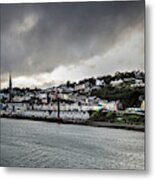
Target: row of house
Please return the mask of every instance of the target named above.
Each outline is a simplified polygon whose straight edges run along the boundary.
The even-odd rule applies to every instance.
[[[39,89],[29,90],[31,89],[22,90],[18,89],[12,89],[12,83],[13,82],[9,81],[10,86],[7,92],[0,93],[1,106],[2,114],[7,114],[16,113],[21,114],[21,112],[24,116],[28,115],[29,116],[33,114],[41,116],[47,115],[49,117],[53,117],[54,119],[56,113],[58,116],[58,111],[60,111],[59,114],[65,120],[67,116],[70,119],[78,119],[79,117],[84,120],[89,117],[89,111],[98,111],[102,109],[105,111],[119,111],[119,100],[113,101],[104,100],[97,97],[89,95],[88,91],[89,92],[100,89],[105,83],[103,79],[98,78],[91,81],[82,81],[77,84],[73,86],[69,84],[64,84],[57,87],[54,87],[43,90]],[[145,86],[141,79],[137,80],[130,78],[123,79],[126,83],[130,82],[130,86]],[[123,82],[120,78],[119,80],[111,81],[111,86],[116,86],[122,84]],[[66,115],[67,112],[70,115]]]

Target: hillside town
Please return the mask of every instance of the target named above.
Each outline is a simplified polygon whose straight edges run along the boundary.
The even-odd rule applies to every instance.
[[[135,99],[131,105],[122,98],[123,97],[118,98],[111,95],[108,97],[108,93],[117,89],[120,92],[123,88],[133,90],[136,92],[136,88],[144,90],[145,87],[144,74],[145,73],[137,71],[123,73],[116,72],[114,76],[104,76],[95,78],[91,78],[82,80],[77,83],[68,81],[66,84],[62,84],[56,87],[55,86],[45,89],[33,88],[35,89],[25,88],[13,87],[13,80],[10,73],[9,77],[8,88],[6,89],[1,89],[0,94],[0,101],[1,117],[13,117],[17,118],[20,117],[26,118],[52,120],[65,122],[78,123],[84,123],[88,121],[92,116],[95,112],[110,112],[114,113],[121,112],[125,113],[137,114],[143,116],[145,111],[145,106],[144,93],[136,93]],[[107,95],[103,96],[102,92]]]

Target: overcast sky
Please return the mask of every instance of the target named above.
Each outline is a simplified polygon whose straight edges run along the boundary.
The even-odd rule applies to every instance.
[[[34,4],[6,4],[1,5],[1,69],[2,87],[8,87],[8,74],[11,73],[13,78],[13,86],[28,87],[48,87],[68,81],[77,81],[84,78],[92,77],[92,76],[96,77],[101,75],[112,74],[118,71],[144,70],[144,1],[131,1],[111,2],[94,2],[88,3],[84,2],[78,3],[56,3]]]

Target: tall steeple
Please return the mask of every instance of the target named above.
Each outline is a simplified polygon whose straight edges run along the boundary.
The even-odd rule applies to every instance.
[[[9,102],[12,102],[12,81],[11,74],[9,74]]]

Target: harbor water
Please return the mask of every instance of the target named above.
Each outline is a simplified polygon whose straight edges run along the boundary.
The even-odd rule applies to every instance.
[[[1,166],[12,167],[18,167],[61,168],[79,168],[102,169],[130,169],[143,170],[145,165],[144,159],[145,155],[144,150],[144,132],[141,132],[118,129],[85,126],[83,125],[61,124],[46,122],[25,120],[17,119],[19,120],[13,119],[1,118]]]

